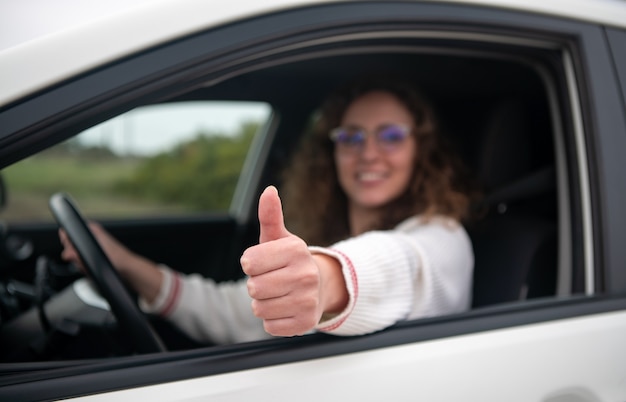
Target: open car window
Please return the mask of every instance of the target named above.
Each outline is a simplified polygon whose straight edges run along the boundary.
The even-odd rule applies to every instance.
[[[571,257],[573,250],[584,249],[586,231],[581,218],[587,194],[574,192],[568,184],[579,174],[566,168],[571,161],[586,157],[575,148],[577,132],[559,124],[560,119],[569,119],[565,101],[554,89],[566,86],[561,75],[566,66],[553,60],[567,60],[568,51],[547,40],[518,38],[514,33],[487,33],[478,40],[443,30],[440,38],[424,38],[422,31],[390,30],[381,39],[370,43],[370,33],[330,35],[325,42],[311,41],[283,49],[252,68],[246,66],[217,81],[202,81],[159,102],[140,106],[80,132],[66,140],[7,168],[5,174],[9,191],[16,201],[4,213],[19,226],[19,208],[29,205],[28,196],[39,195],[32,210],[50,216],[43,207],[52,193],[62,189],[74,198],[88,217],[107,221],[111,230],[133,249],[141,250],[148,258],[186,274],[199,274],[219,282],[241,279],[240,253],[259,238],[256,204],[261,189],[271,184],[281,188],[281,177],[325,96],[342,83],[359,76],[395,74],[420,89],[432,103],[444,138],[463,161],[481,194],[473,207],[476,216],[464,223],[471,239],[475,259],[471,307],[476,309],[505,304],[512,305],[532,299],[549,300],[588,293],[588,272],[594,267]],[[233,214],[219,219],[212,215],[198,216],[198,212],[229,211]],[[168,349],[187,348],[189,343],[173,340]],[[58,246],[48,248],[52,258],[58,260]],[[304,86],[296,102],[292,90]],[[275,118],[269,126],[270,106]],[[314,78],[302,81],[315,70]]]
[[[271,183],[280,189],[282,175],[324,98],[339,85],[357,77],[372,75],[395,75],[418,87],[433,104],[445,140],[460,155],[481,193],[474,220],[463,222],[470,236],[475,258],[472,308],[477,308],[589,293],[589,263],[571,257],[574,250],[584,249],[586,232],[581,218],[588,194],[574,192],[568,184],[579,174],[567,166],[586,156],[576,148],[576,137],[582,134],[559,123],[570,118],[566,98],[559,97],[557,89],[567,86],[562,76],[570,52],[549,39],[519,37],[513,32],[487,32],[478,39],[442,29],[438,36],[429,37],[428,31],[400,29],[391,24],[384,35],[372,42],[370,33],[332,34],[323,41],[304,41],[295,46],[279,47],[269,56],[262,52],[248,56],[263,60],[251,67],[244,62],[219,80],[200,80],[183,91],[179,88],[156,104],[152,101],[75,133],[71,137],[5,169],[4,174],[12,200],[3,213],[11,223],[34,221],[51,216],[44,206],[52,193],[61,190],[70,194],[90,219],[101,219],[132,248],[142,250],[151,259],[187,274],[200,274],[218,282],[241,279],[238,259],[242,251],[259,237],[255,203],[261,190]],[[198,212],[230,212],[234,215],[217,219],[211,214],[196,219]],[[58,259],[58,246],[49,248],[52,259]],[[269,128],[270,112],[280,117]],[[172,240],[157,233],[176,233]],[[298,96],[294,98],[292,89],[300,87]],[[22,213],[29,204],[36,207]],[[248,152],[258,132],[252,152]]]

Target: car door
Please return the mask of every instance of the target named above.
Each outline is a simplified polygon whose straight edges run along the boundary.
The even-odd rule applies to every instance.
[[[494,58],[515,64],[507,73],[530,65],[540,83],[542,110],[547,112],[538,138],[551,145],[538,159],[547,158],[556,173],[548,195],[555,200],[548,212],[525,203],[535,218],[548,218],[558,234],[554,248],[556,282],[551,294],[480,306],[460,314],[404,322],[375,334],[346,338],[323,334],[94,361],[29,364],[3,364],[0,394],[6,400],[70,399],[91,400],[148,398],[155,400],[316,400],[323,399],[402,400],[621,400],[625,395],[626,277],[624,273],[626,221],[622,207],[626,184],[621,177],[625,141],[624,96],[618,83],[619,58],[612,58],[603,21],[568,18],[467,4],[420,2],[344,2],[289,9],[235,21],[126,57],[59,84],[0,110],[0,128],[0,158],[4,167],[129,109],[186,94],[198,94],[205,85],[214,96],[224,89],[239,90],[242,97],[254,79],[271,88],[315,78],[330,54],[344,69],[333,78],[339,82],[357,68],[359,57],[343,58],[352,54],[375,54],[372,64],[386,53],[421,54],[427,60],[439,55],[455,63],[445,65],[467,86],[451,87],[440,102],[458,119],[450,123],[450,131],[466,129],[477,109],[461,94],[483,95],[483,82],[495,83],[489,94],[507,97],[506,74],[492,81],[466,81],[467,53],[481,60]],[[202,236],[216,241],[218,254],[225,246],[223,233],[236,232],[237,224],[244,224],[247,242],[254,238],[255,195],[277,175],[273,169],[292,147],[288,138],[293,128],[303,128],[305,116],[290,122],[287,112],[301,110],[296,105],[317,100],[312,84],[310,98],[301,100],[293,86],[270,92],[275,117],[253,154],[229,216],[144,220],[120,224],[110,221],[110,229],[138,247],[169,249],[181,239],[194,245],[189,250],[202,249]],[[11,229],[25,238],[43,237],[48,246],[55,241],[54,224]],[[508,200],[493,204],[497,215],[509,215],[516,205]],[[151,236],[157,230],[183,236],[175,240]],[[526,181],[535,190],[544,182],[533,179]],[[485,288],[496,288],[504,284],[494,280]],[[193,13],[192,4],[176,6]],[[431,63],[432,71],[441,72],[439,63]],[[284,74],[294,68],[294,81]],[[479,105],[480,95],[469,99]],[[179,251],[174,260],[186,258]],[[516,193],[518,184],[507,189]]]

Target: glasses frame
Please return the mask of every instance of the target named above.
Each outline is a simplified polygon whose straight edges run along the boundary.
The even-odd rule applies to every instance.
[[[369,130],[359,127],[351,127],[339,126],[329,131],[329,138],[339,150],[348,153],[354,153],[361,152],[364,147],[368,137],[373,135],[375,138],[375,142],[379,150],[388,153],[393,152],[410,137],[413,132],[413,127],[403,124],[397,124],[387,124],[379,127],[374,130]],[[390,127],[400,128],[404,135],[401,142],[390,144],[386,144],[377,137],[381,132]],[[339,142],[338,137],[340,132],[347,129],[354,130],[358,133],[362,133],[364,139],[358,143],[351,144],[344,142]]]

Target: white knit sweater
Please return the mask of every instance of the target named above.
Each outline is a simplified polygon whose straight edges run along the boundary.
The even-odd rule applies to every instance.
[[[470,239],[461,224],[445,218],[434,218],[425,222],[418,217],[412,217],[390,231],[372,231],[335,244],[328,248],[310,247],[311,252],[331,255],[340,260],[349,295],[349,302],[345,310],[336,316],[323,318],[315,330],[340,335],[359,335],[381,330],[399,321],[464,311],[469,308],[474,260]],[[142,310],[160,314],[198,341],[210,341],[221,344],[257,340],[272,337],[264,331],[262,321],[253,315],[245,280],[217,284],[213,281],[196,274],[184,276],[165,267],[161,267],[164,274],[164,280],[159,294],[150,306],[141,299]]]

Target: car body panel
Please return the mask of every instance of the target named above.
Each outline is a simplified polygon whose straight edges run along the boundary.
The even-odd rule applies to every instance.
[[[119,13],[104,16],[87,24],[65,29],[28,41],[21,46],[12,46],[7,49],[0,50],[0,70],[4,72],[0,77],[0,85],[3,89],[0,99],[0,105],[5,105],[31,93],[90,69],[154,46],[219,25],[259,15],[296,7],[304,7],[322,3],[337,3],[329,0],[274,0],[270,2],[261,2],[246,0],[229,1],[216,7],[215,3],[199,0],[161,1],[153,3],[143,3]],[[509,0],[505,2],[496,0],[464,0],[463,4],[495,7],[549,15],[566,16],[574,19],[619,26],[626,20],[626,13],[617,0],[562,0],[540,1]],[[109,35],[112,29],[117,33],[113,36]]]
[[[192,401],[198,400],[237,401],[253,399],[259,401],[317,401],[321,399],[375,401],[386,399],[397,401],[429,400],[434,402],[470,399],[484,401],[603,401],[620,400],[626,393],[626,348],[614,349],[624,341],[620,337],[626,330],[626,312],[622,311],[491,331],[339,356],[249,370],[72,399],[85,402],[111,400]]]
[[[105,398],[112,392],[123,401],[158,393],[155,400],[175,400],[179,397],[221,396],[205,384],[226,381],[227,386],[215,385],[225,398],[248,395],[249,387],[257,387],[259,382],[253,373],[273,373],[271,384],[282,383],[279,374],[299,378],[299,384],[307,385],[307,394],[300,397],[328,395],[329,389],[320,386],[316,378],[326,378],[326,372],[337,370],[344,375],[331,380],[336,386],[332,392],[345,395],[359,392],[354,383],[364,388],[363,400],[369,400],[368,391],[378,397],[382,391],[397,396],[401,400],[414,400],[422,392],[416,385],[419,377],[411,374],[424,372],[434,392],[424,396],[436,400],[458,400],[445,397],[455,394],[450,384],[464,386],[466,398],[485,394],[485,400],[527,400],[522,397],[542,395],[550,402],[549,396],[584,397],[572,400],[597,401],[603,395],[623,395],[622,335],[626,305],[624,300],[584,299],[546,308],[539,303],[532,303],[502,316],[496,307],[475,311],[463,320],[440,318],[403,323],[395,329],[361,337],[346,338],[311,335],[278,342],[273,340],[249,343],[242,349],[236,345],[94,362],[77,365],[60,363],[55,376],[26,371],[19,382],[0,379],[0,397],[7,400],[31,401],[86,396]],[[399,374],[399,385],[392,375],[394,362],[399,359],[402,364],[419,363]],[[266,398],[295,398],[289,383]],[[442,358],[447,363],[434,372],[424,361],[424,355],[429,359]],[[402,350],[401,358],[393,351],[391,360],[384,357],[387,350]],[[451,375],[457,366],[464,372],[461,376]],[[13,370],[17,373],[25,368],[15,364]],[[351,381],[344,387],[340,381],[347,377]],[[383,362],[389,369],[384,371],[377,369]],[[498,353],[489,352],[490,345],[494,345]],[[515,384],[523,384],[526,390],[518,390]],[[481,368],[494,375],[483,376]],[[600,379],[596,373],[609,374]],[[352,370],[361,376],[355,379]],[[179,385],[187,390],[179,392]],[[359,360],[360,366],[351,365]],[[507,360],[514,355],[517,360]],[[307,383],[309,376],[314,383]]]

